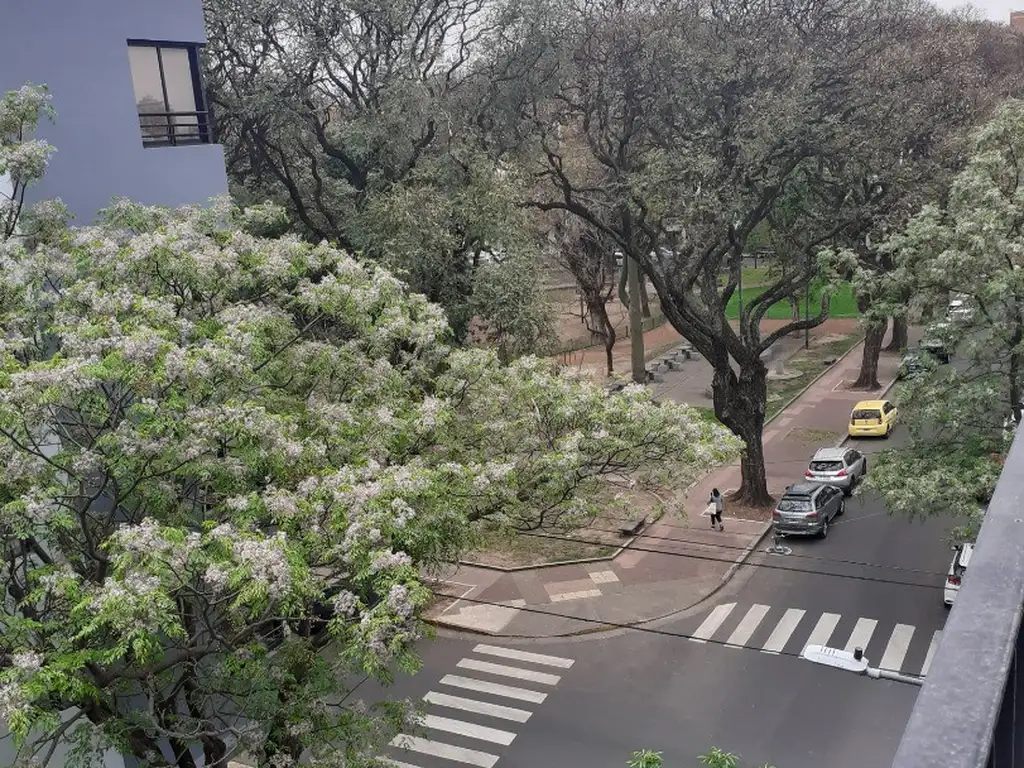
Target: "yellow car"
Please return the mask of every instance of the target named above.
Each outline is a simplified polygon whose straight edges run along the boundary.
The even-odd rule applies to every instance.
[[[863,437],[867,436],[882,437],[888,437],[893,430],[897,417],[897,410],[894,404],[887,400],[871,400],[858,402],[853,408],[848,427],[848,433],[850,437]]]

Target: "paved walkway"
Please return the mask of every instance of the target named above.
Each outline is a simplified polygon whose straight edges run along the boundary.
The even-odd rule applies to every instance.
[[[548,637],[599,631],[615,625],[649,621],[691,608],[723,587],[752,549],[760,545],[769,527],[768,523],[731,517],[727,503],[724,532],[713,531],[704,512],[710,488],[736,489],[740,481],[739,463],[714,470],[695,485],[687,497],[684,511],[666,516],[645,530],[612,560],[535,568],[511,572],[464,566],[454,567],[434,589],[459,599],[443,601],[427,617],[438,625],[503,636]],[[846,389],[858,374],[863,345],[857,345],[765,428],[764,437],[769,489],[775,496],[800,477],[816,447],[835,444],[844,434],[850,409],[857,400],[871,398],[871,393]],[[879,379],[886,390],[900,361],[897,353],[883,353],[879,366]],[[684,372],[668,372],[665,385],[671,385],[671,377]]]

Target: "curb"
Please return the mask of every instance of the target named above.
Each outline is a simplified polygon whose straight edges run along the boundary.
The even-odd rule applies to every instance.
[[[855,343],[845,352],[837,358],[831,365],[824,367],[822,371],[809,381],[808,384],[787,401],[768,419],[764,423],[765,427],[784,414],[787,409],[801,397],[822,378],[865,342],[863,337]]]
[[[427,624],[453,632],[495,638],[525,640],[552,639],[577,637],[638,627],[672,617],[687,612],[713,597],[729,583],[739,568],[743,566],[753,551],[761,545],[771,529],[771,523],[766,523],[763,531],[740,552],[716,585],[708,593],[686,606],[655,616],[627,622],[617,622],[610,624],[599,623],[595,626],[574,631],[540,635],[506,634],[489,632],[481,629],[448,623],[437,619],[423,618]],[[517,607],[507,606],[511,609],[538,615],[545,615],[557,618],[566,618],[561,614],[532,606]],[[599,618],[587,621],[600,622]]]
[[[641,537],[644,531],[662,518],[666,514],[664,510],[650,521],[646,523],[639,533],[629,538],[610,555],[548,562],[530,565],[506,567],[485,564],[464,560],[457,561],[456,565],[476,568],[501,573],[514,573],[533,570],[539,570],[561,566],[613,561]],[[705,471],[683,490],[684,495],[688,493],[709,474],[721,467],[714,467]],[[664,506],[665,502],[654,491],[646,490],[645,492],[651,494]]]

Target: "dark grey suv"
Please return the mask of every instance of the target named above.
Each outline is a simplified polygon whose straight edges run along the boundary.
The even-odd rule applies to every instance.
[[[773,524],[776,532],[783,535],[817,535],[823,538],[827,537],[830,524],[834,518],[845,513],[845,502],[843,490],[831,485],[813,485],[808,483],[791,485],[779,501],[773,514]]]

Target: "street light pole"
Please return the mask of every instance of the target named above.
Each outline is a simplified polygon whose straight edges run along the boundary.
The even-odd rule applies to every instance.
[[[918,686],[923,686],[923,678],[904,675],[899,673],[870,667],[868,660],[864,658],[862,648],[857,648],[852,652],[840,649],[817,645],[807,645],[800,654],[801,658],[822,665],[834,667],[861,675],[865,675],[873,679],[885,679]]]

